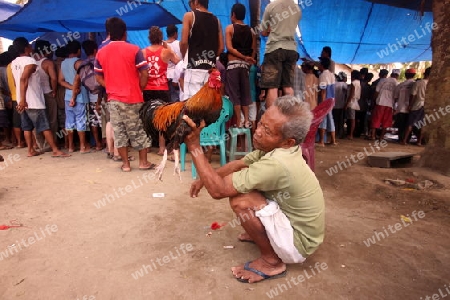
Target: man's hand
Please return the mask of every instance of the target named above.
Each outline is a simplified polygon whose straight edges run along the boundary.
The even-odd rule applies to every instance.
[[[21,113],[25,110],[28,109],[28,105],[26,101],[22,100],[24,101],[20,101],[17,106],[16,108],[19,113]]]
[[[76,106],[76,100],[72,98],[70,101],[69,106],[72,107]]]
[[[193,198],[198,197],[198,195],[200,191],[204,186],[203,182],[200,179],[196,179],[191,185],[190,192],[190,196]]]
[[[186,115],[185,116],[184,114],[183,119],[191,128],[191,133],[187,135],[184,141],[185,142],[187,147],[193,147],[197,146],[200,147],[200,135],[201,131],[205,126],[206,125],[204,120],[202,120],[199,127]]]

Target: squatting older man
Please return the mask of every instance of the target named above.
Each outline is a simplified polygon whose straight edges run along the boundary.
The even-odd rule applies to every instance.
[[[191,153],[197,153],[193,157],[200,179],[193,183],[190,190],[191,197],[196,197],[203,186],[214,199],[229,197],[231,207],[240,220],[245,232],[239,235],[238,240],[255,243],[262,255],[252,261],[232,268],[233,275],[241,282],[252,283],[268,279],[286,276],[286,263],[301,263],[319,247],[324,237],[324,200],[322,191],[318,181],[303,158],[300,144],[308,132],[312,118],[308,105],[288,95],[277,99],[261,118],[254,135],[253,142],[256,150],[240,160],[233,161],[215,170],[210,165],[200,148],[200,132],[205,123],[198,127],[185,115],[185,119],[192,129],[192,133],[184,140]]]

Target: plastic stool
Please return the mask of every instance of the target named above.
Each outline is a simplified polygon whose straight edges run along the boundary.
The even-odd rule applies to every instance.
[[[245,155],[253,151],[252,148],[252,140],[250,128],[246,128],[244,127],[240,128],[236,127],[230,127],[229,130],[231,136],[231,140],[230,149],[227,153],[229,156],[229,161],[231,161],[235,160],[235,156],[244,155]],[[237,149],[237,136],[244,134],[245,134],[247,143],[247,151],[240,152],[236,151]]]

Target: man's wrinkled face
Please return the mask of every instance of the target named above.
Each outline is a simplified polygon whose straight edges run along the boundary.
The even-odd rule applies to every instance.
[[[281,131],[283,124],[287,122],[287,118],[281,113],[277,107],[271,106],[265,113],[262,117],[258,125],[253,138],[253,143],[255,148],[262,151],[266,152],[270,152],[276,148],[280,148],[284,146],[286,141],[283,138]]]

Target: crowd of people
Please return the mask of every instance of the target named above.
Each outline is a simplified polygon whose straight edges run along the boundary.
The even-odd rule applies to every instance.
[[[337,145],[336,138],[341,139],[347,138],[351,140],[355,137],[363,137],[370,140],[384,139],[387,129],[398,134],[398,143],[405,145],[411,141],[412,133],[416,133],[417,145],[422,145],[421,124],[424,118],[424,104],[426,88],[431,67],[426,69],[421,79],[416,69],[411,68],[405,69],[405,80],[399,83],[400,69],[394,69],[390,75],[388,69],[381,69],[378,75],[378,79],[373,82],[374,74],[369,72],[368,68],[351,71],[349,85],[347,72],[340,72],[334,75],[330,70],[334,63],[331,59],[331,47],[325,46],[318,62],[310,61],[304,61],[300,69],[296,70],[295,83],[295,95],[309,104],[312,110],[320,103],[326,99],[333,98],[335,102],[333,109],[324,119],[319,128],[319,139],[317,145],[325,146],[324,139],[326,131],[330,136],[329,145]]]

